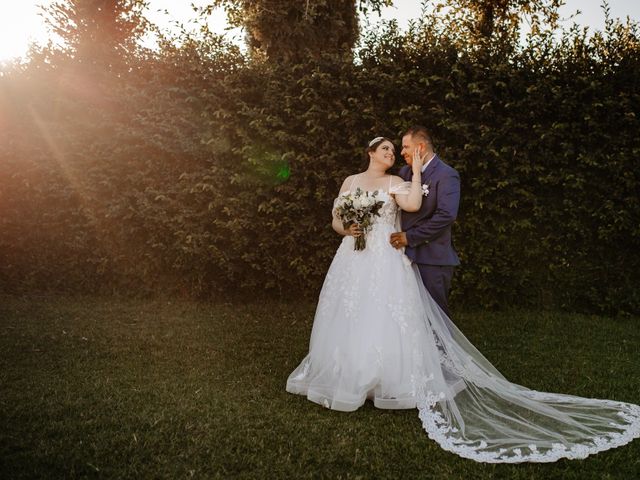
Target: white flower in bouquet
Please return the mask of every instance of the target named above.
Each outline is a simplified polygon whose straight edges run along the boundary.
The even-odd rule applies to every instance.
[[[376,200],[374,196],[376,192],[374,192],[374,195],[368,195],[361,199],[361,203],[364,208],[368,208],[375,204],[377,200]]]

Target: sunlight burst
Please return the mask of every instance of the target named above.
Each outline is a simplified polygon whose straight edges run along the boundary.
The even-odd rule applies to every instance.
[[[48,38],[48,34],[38,5],[50,5],[51,0],[38,1],[34,0],[23,0],[19,2],[7,0],[0,0],[0,61],[6,61],[18,57],[22,57],[26,55],[30,43],[46,44]]]

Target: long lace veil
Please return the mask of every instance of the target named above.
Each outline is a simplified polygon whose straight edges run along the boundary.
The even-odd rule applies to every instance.
[[[432,364],[439,364],[441,368],[427,378],[418,379],[418,409],[423,425],[429,436],[447,450],[476,461],[493,463],[550,462],[563,458],[583,458],[591,454],[628,443],[640,435],[640,406],[616,401],[584,398],[568,395],[535,391],[507,381],[496,369],[465,337],[430,297],[422,285],[417,268],[413,267],[424,312],[423,318],[428,331],[432,332],[433,344],[424,350],[425,355],[437,355],[439,359],[431,358]]]

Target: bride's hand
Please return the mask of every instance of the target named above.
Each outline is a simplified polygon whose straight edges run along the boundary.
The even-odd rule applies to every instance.
[[[422,169],[424,162],[424,158],[420,154],[419,148],[416,148],[413,153],[412,170],[414,176],[420,177],[422,173]]]
[[[362,235],[362,229],[359,224],[351,224],[349,227],[345,228],[345,230],[346,234],[355,237]]]

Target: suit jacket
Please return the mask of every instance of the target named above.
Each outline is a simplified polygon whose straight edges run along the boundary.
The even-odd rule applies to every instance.
[[[457,171],[445,163],[436,155],[421,174],[421,181],[423,185],[428,185],[429,192],[427,196],[423,198],[421,208],[416,212],[401,212],[401,228],[406,234],[408,243],[404,253],[413,261],[419,264],[453,266],[461,264],[452,244],[451,233],[452,225],[457,217],[460,198],[460,178]],[[397,174],[406,181],[411,181],[413,174],[410,166],[403,166]]]

